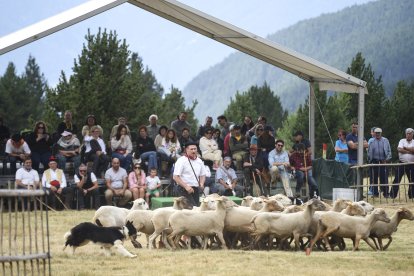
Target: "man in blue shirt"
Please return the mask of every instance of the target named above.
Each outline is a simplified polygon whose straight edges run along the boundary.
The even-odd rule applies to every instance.
[[[352,125],[352,128],[351,133],[347,134],[346,141],[348,145],[348,155],[349,159],[348,161],[350,165],[357,165],[358,161],[358,152],[357,154],[358,146],[358,125],[355,121]],[[364,143],[363,147],[366,148],[368,147],[368,144],[364,138]]]

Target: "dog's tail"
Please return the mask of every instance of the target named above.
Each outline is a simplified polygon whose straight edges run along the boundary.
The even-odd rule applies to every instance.
[[[71,232],[69,231],[65,233],[64,236],[65,244],[63,248],[63,252],[65,250],[68,245],[70,245],[70,241],[72,238]]]

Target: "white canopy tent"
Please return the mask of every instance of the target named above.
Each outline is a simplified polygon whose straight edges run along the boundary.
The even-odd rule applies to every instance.
[[[359,133],[363,133],[364,127],[364,94],[368,93],[365,82],[332,67],[251,33],[230,24],[177,1],[173,0],[93,0],[27,27],[16,32],[0,38],[0,55],[58,31],[124,3],[127,2],[194,31],[266,62],[298,76],[310,83],[309,136],[312,146],[314,148],[315,134],[315,108],[314,85],[318,85],[320,90],[326,90],[359,94],[359,104],[358,115]],[[363,135],[359,135],[358,162],[362,165],[363,157]]]

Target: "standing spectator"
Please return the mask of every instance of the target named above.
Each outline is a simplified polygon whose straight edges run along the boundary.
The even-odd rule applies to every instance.
[[[116,158],[112,158],[112,167],[108,169],[105,173],[105,178],[107,189],[105,192],[105,197],[107,205],[112,205],[113,196],[116,196],[120,198],[119,205],[124,207],[128,203],[132,196],[131,191],[127,189],[128,187],[127,178],[128,176],[126,170],[120,167],[120,161]]]
[[[92,135],[92,127],[98,127],[100,131],[100,136],[103,137],[103,131],[102,127],[98,124],[96,117],[93,115],[88,115],[86,119],[85,124],[82,129],[82,135],[83,137]]]
[[[148,168],[158,168],[157,159],[157,155],[155,146],[153,141],[148,135],[146,126],[140,126],[138,130],[139,133],[137,138],[136,145],[137,149],[135,153],[135,158],[140,158],[142,162],[148,161]]]
[[[164,125],[163,125],[159,128],[158,133],[159,134],[155,137],[154,144],[156,148],[157,152],[162,145],[163,138],[165,137],[168,129],[168,127]],[[147,128],[148,130],[148,127]]]
[[[368,156],[371,164],[386,164],[392,157],[391,152],[391,148],[388,139],[382,136],[382,128],[377,128],[374,130],[375,134],[375,139],[371,143],[368,148]],[[372,185],[373,196],[376,197],[379,195],[378,186],[378,176],[380,179],[380,184],[388,184],[388,171],[387,167],[383,166],[375,166],[371,167],[371,171],[373,179],[373,187]],[[389,191],[388,186],[380,186],[380,190],[381,190],[385,198],[389,198]]]
[[[256,128],[260,125],[262,125],[264,129],[267,126],[269,127],[272,134],[270,135],[275,136],[275,131],[273,127],[269,125],[267,125],[267,120],[266,117],[262,116],[259,116],[256,123],[253,127],[248,130],[248,136],[251,137],[255,132]]]
[[[28,157],[24,162],[24,166],[21,168],[17,170],[15,178],[15,184],[17,189],[29,189],[33,190],[39,188],[39,175],[37,171],[33,169],[32,168],[32,160]]]
[[[407,163],[414,162],[414,140],[413,142],[414,128],[407,128],[405,131],[406,138],[400,140],[397,148],[399,157],[399,162],[402,164]],[[399,166],[394,179],[393,184],[399,184],[405,173],[408,179],[408,183],[414,183],[414,164],[408,165],[401,165]],[[399,185],[392,185],[390,196],[393,198],[396,198],[399,189]],[[408,190],[408,196],[410,199],[414,199],[414,184],[410,184]]]
[[[208,160],[213,161],[213,170],[217,170],[220,165],[221,167],[222,161],[222,152],[219,148],[217,143],[212,137],[212,133],[213,129],[206,129],[204,133],[204,137],[200,138],[199,145],[202,156],[204,160]]]
[[[10,168],[11,174],[15,174],[16,172],[16,163],[19,161],[23,161],[30,156],[31,152],[29,147],[22,137],[19,133],[12,135],[12,138],[7,141],[6,145],[5,152],[7,155],[6,161],[10,163]]]
[[[72,112],[68,110],[64,112],[64,121],[60,123],[59,124],[57,128],[57,132],[59,135],[59,136],[66,130],[67,130],[76,135],[78,130],[77,126],[73,123],[72,118]],[[59,137],[58,137],[56,138],[61,138]]]
[[[149,200],[151,195],[152,196],[158,197],[160,196],[160,192],[159,189],[161,186],[161,182],[157,175],[157,169],[153,168],[151,168],[150,171],[150,175],[146,177],[146,188],[147,186],[146,195],[146,201],[149,206],[150,204]]]
[[[31,151],[31,157],[33,164],[33,168],[37,171],[39,171],[39,164],[42,163],[44,168],[44,170],[48,169],[48,165],[49,159],[51,155],[51,147],[53,143],[52,138],[47,131],[46,124],[42,121],[38,121],[35,125],[34,131],[27,137],[27,142]]]
[[[220,125],[221,137],[224,141],[225,139],[225,138],[228,134],[230,131],[230,125],[231,125],[227,120],[227,118],[223,115],[221,115],[217,117],[218,124]]]
[[[2,156],[5,152],[5,146],[7,141],[10,137],[10,131],[8,127],[4,125],[3,119],[4,118],[0,117],[0,156]]]
[[[315,196],[319,196],[318,186],[312,174],[312,164],[311,160],[310,155],[307,151],[305,145],[300,143],[296,147],[295,151],[291,155],[289,160],[292,167],[294,168],[297,181],[296,190],[296,197],[300,197],[300,192],[306,178],[309,186],[309,195],[311,198]]]
[[[57,141],[57,148],[58,152],[56,156],[58,163],[60,169],[65,170],[67,161],[72,161],[74,164],[74,173],[77,173],[79,166],[81,162],[80,149],[80,140],[69,131],[64,131],[61,138]]]
[[[335,159],[336,161],[341,162],[347,164],[348,162],[348,146],[346,140],[346,131],[341,129],[338,132],[338,139],[335,144],[335,150],[336,154]]]
[[[250,116],[245,116],[244,119],[243,123],[241,127],[241,133],[246,136],[250,136],[249,135],[248,131],[252,128],[254,127],[254,122],[253,124],[252,117]]]
[[[106,146],[104,141],[100,138],[101,134],[100,126],[93,126],[90,130],[92,136],[85,136],[84,142],[86,140],[86,148],[85,153],[87,161],[93,161],[93,173],[97,176],[99,179],[108,166],[109,159],[106,153]]]
[[[184,128],[187,128],[190,132],[191,128],[191,125],[186,121],[188,116],[187,112],[181,111],[178,117],[178,118],[171,123],[171,129],[173,129],[179,137],[180,137]]]
[[[126,127],[127,131],[127,135],[131,138],[131,135],[130,130],[127,124],[127,120],[124,116],[118,118],[118,124],[113,126],[111,131],[110,138],[111,139],[116,135],[118,128],[120,125],[124,125]]]
[[[346,136],[346,139],[348,147],[348,156],[349,160],[348,161],[350,165],[354,165],[358,164],[358,152],[357,154],[358,148],[358,125],[355,121],[352,125],[352,129],[350,133]],[[364,142],[363,146],[364,148],[368,148],[368,144],[366,140],[364,138]]]
[[[48,192],[48,202],[53,208],[57,209],[57,201],[61,202],[63,200],[64,204],[67,209],[70,209],[72,204],[74,192],[72,188],[67,185],[66,178],[63,170],[57,168],[57,161],[55,157],[51,156],[49,160],[49,169],[45,170],[42,177],[42,186],[44,190]]]
[[[265,126],[263,134],[258,138],[258,147],[262,152],[262,156],[264,160],[265,167],[268,168],[269,166],[268,160],[268,156],[269,152],[273,150],[275,147],[274,148],[275,139],[272,135],[271,129],[270,126]]]
[[[163,139],[162,140],[161,146],[159,147],[158,152],[160,154],[161,158],[162,161],[166,161],[171,165],[180,157],[181,149],[180,143],[178,139],[174,130],[172,129],[168,129],[167,133]]]
[[[199,193],[204,190],[205,177],[206,175],[204,163],[202,161],[197,155],[197,146],[195,142],[191,143],[187,143],[185,146],[185,154],[179,158],[175,164],[174,168],[173,177],[174,181],[178,184],[178,194],[185,197],[195,206],[199,206]]]
[[[262,153],[258,149],[257,145],[252,144],[249,148],[249,153],[245,156],[243,166],[244,170],[244,175],[246,183],[246,186],[250,188],[250,194],[255,196],[264,195],[264,191],[262,179],[262,173],[265,166],[263,160]],[[252,180],[257,183],[260,189],[260,194],[253,194],[254,191],[253,188]]]
[[[223,156],[229,156],[231,155],[230,144],[230,140],[231,138],[234,134],[234,125],[231,125],[229,129],[230,130],[224,138],[223,145]]]
[[[293,197],[293,193],[289,184],[289,177],[288,173],[290,170],[290,166],[289,157],[287,151],[283,150],[284,144],[284,140],[278,139],[275,143],[275,149],[270,152],[268,158],[269,166],[271,174],[271,184],[275,187],[278,179],[280,178],[282,182],[287,197]]]
[[[145,173],[141,168],[140,164],[135,162],[134,166],[134,170],[129,173],[128,178],[129,189],[131,192],[133,197],[133,201],[139,198],[144,198],[145,194],[146,184],[146,177]]]
[[[179,138],[179,142],[181,146],[182,152],[185,152],[185,145],[188,143],[195,143],[195,142],[190,136],[190,130],[187,128],[183,128],[181,134],[181,136]]]
[[[224,142],[220,135],[221,133],[219,129],[214,129],[213,132],[213,139],[217,142],[219,150],[220,149],[223,153],[224,147]]]
[[[243,197],[243,188],[239,185],[237,185],[238,180],[235,170],[230,167],[232,162],[231,157],[225,157],[222,166],[217,170],[215,180],[216,178],[216,188],[221,196],[222,195],[230,196],[234,195],[239,197]]]
[[[159,134],[160,126],[157,122],[158,120],[158,116],[155,114],[153,114],[149,116],[149,123],[150,123],[147,127],[147,131],[148,135],[151,139],[155,141],[156,136]]]
[[[229,145],[232,156],[232,158],[236,160],[236,166],[238,171],[242,171],[242,166],[243,160],[248,150],[248,143],[246,137],[241,134],[241,128],[238,124],[233,127],[234,136],[233,133],[230,138]]]
[[[87,172],[87,166],[84,164],[80,164],[78,172],[74,176],[74,181],[78,190],[79,209],[81,210],[85,209],[85,199],[93,200],[94,204],[94,208],[97,210],[100,206],[100,197],[98,184],[96,176],[93,172]]]
[[[204,125],[200,125],[198,129],[196,138],[198,142],[202,137],[204,137],[205,132],[207,129],[211,129],[212,127],[213,118],[211,116],[207,116],[205,120],[205,124]]]
[[[299,144],[303,144],[304,145],[306,150],[307,150],[307,153],[311,155],[312,153],[311,144],[309,140],[305,138],[303,132],[299,130],[300,131],[296,131],[293,136],[294,141],[294,145],[292,147],[292,151],[296,151]]]
[[[132,150],[133,148],[132,143],[130,137],[127,133],[128,133],[127,127],[126,126],[122,124],[118,126],[116,135],[111,139],[112,158],[117,158],[119,159],[121,163],[121,167],[128,171],[131,167],[132,161]]]

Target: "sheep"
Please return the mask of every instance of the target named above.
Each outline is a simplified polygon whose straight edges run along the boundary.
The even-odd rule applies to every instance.
[[[142,232],[142,233],[146,234],[147,245],[147,249],[149,246],[149,235],[151,235],[154,231],[154,227],[152,223],[151,219],[153,215],[153,211],[151,210],[133,210],[128,213],[126,217],[126,221],[131,221],[138,232]],[[139,242],[135,240],[133,243],[135,247],[141,248],[142,247],[140,243]]]
[[[373,206],[369,203],[365,201],[358,201],[357,203],[365,209],[366,213],[370,213],[371,212],[375,209],[374,206]]]
[[[387,223],[391,222],[384,210],[380,208],[376,209],[370,214],[365,217],[350,216],[336,212],[327,212],[321,216],[318,222],[318,228],[316,236],[311,241],[310,245],[306,250],[307,255],[311,254],[312,247],[319,238],[323,238],[326,244],[329,244],[328,236],[333,234],[343,238],[351,238],[354,242],[353,251],[358,250],[360,241],[362,239],[372,248],[376,251],[377,250],[374,244],[368,239],[372,228],[377,221],[382,221]]]
[[[289,213],[294,213],[298,212],[303,211],[303,208],[300,206],[295,205],[291,205],[291,206],[286,207],[282,213],[286,214]]]
[[[402,219],[412,220],[410,221],[414,220],[414,216],[412,212],[406,208],[403,207],[398,209],[394,215],[389,219],[391,219],[390,223],[386,223],[381,221],[377,221],[374,225],[370,232],[369,236],[374,242],[376,248],[382,250],[386,250],[392,241],[392,233],[397,231],[397,228]],[[388,243],[383,247],[382,238],[389,238]],[[376,237],[378,240],[378,245],[375,239]]]
[[[268,198],[270,199],[274,199],[281,203],[284,207],[288,206],[292,205],[292,200],[288,197],[285,195],[281,194],[278,194],[274,195]]]
[[[221,242],[223,249],[227,249],[223,236],[224,223],[224,219],[226,215],[226,205],[220,197],[217,202],[215,211],[207,211],[195,212],[187,210],[183,210],[172,214],[169,219],[168,224],[172,231],[167,237],[173,249],[178,248],[173,238],[178,238],[182,235],[193,236],[209,236],[215,234]],[[205,241],[204,245],[204,249],[206,249],[207,244]]]
[[[264,205],[264,199],[260,197],[256,197],[258,198],[254,198],[251,203],[250,208],[251,210],[255,210],[258,211],[262,209]]]
[[[307,205],[305,211],[294,213],[285,214],[281,213],[259,213],[250,220],[252,233],[255,237],[255,245],[259,242],[264,235],[268,235],[275,236],[283,241],[285,239],[293,235],[295,242],[295,250],[299,250],[299,238],[307,234],[314,213],[316,209],[323,209],[326,207],[317,199],[311,199]]]
[[[126,221],[125,219],[128,213],[133,210],[147,210],[149,209],[148,205],[144,199],[140,198],[141,199],[136,199],[133,203],[133,205],[130,210],[113,206],[102,206],[96,211],[94,216],[92,222],[99,226],[110,227],[123,227]]]
[[[352,216],[364,216],[368,213],[366,211],[359,202],[354,202],[352,203],[348,203],[348,204],[347,208],[341,211],[340,213]]]
[[[240,206],[249,207],[250,207],[252,202],[254,198],[253,196],[247,196],[243,198],[241,203]]]
[[[168,221],[171,214],[178,210],[187,209],[191,209],[192,207],[186,197],[182,196],[174,199],[174,203],[172,207],[167,207],[161,208],[154,210],[153,217],[152,215],[151,221],[154,227],[154,232],[150,235],[149,240],[149,248],[154,249],[155,240],[159,235],[163,234],[162,241],[167,248],[171,248],[169,245],[163,232],[168,226]]]

